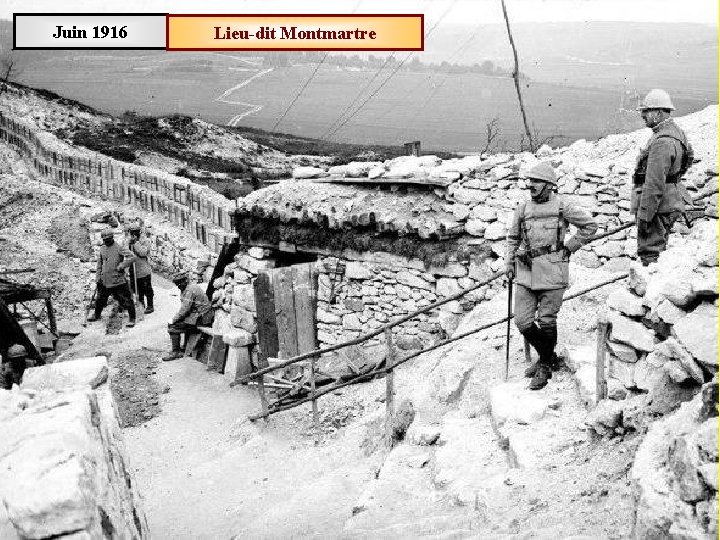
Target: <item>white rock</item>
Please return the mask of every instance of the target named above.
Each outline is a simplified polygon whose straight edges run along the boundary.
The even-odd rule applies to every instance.
[[[490,389],[490,399],[492,414],[495,425],[499,428],[509,422],[520,424],[532,424],[542,419],[546,414],[550,406],[550,400],[533,393],[525,388],[525,381],[498,384]]]
[[[372,271],[364,264],[362,262],[354,261],[347,261],[345,271],[345,276],[347,279],[358,280],[366,280],[371,279],[374,275]]]
[[[310,179],[328,176],[324,169],[316,167],[301,166],[293,168],[292,177],[296,179]]]
[[[465,231],[469,234],[473,236],[484,237],[486,228],[487,228],[487,223],[481,220],[477,219],[469,219],[465,224]]]
[[[485,230],[484,238],[488,240],[498,240],[506,238],[506,230],[505,226],[501,223],[496,221],[489,224]]]
[[[639,297],[631,293],[625,288],[621,288],[616,290],[608,296],[607,302],[608,306],[626,315],[633,317],[644,316],[646,309],[642,303],[642,298]]]
[[[627,344],[638,350],[649,352],[652,351],[655,343],[653,333],[641,324],[630,320],[614,313],[609,316],[612,323],[612,338],[616,341]]]
[[[692,355],[696,360],[706,367],[717,372],[718,360],[717,308],[711,304],[701,304],[692,312],[675,323],[673,331],[679,343],[683,345]]]
[[[96,388],[108,380],[108,365],[106,356],[97,356],[95,357],[77,359],[26,369],[24,373],[21,385],[21,389],[46,390],[54,390],[59,391],[68,389],[85,387]]]
[[[446,297],[451,296],[458,293],[462,290],[458,284],[457,280],[452,278],[438,278],[436,285],[436,295],[440,297]]]

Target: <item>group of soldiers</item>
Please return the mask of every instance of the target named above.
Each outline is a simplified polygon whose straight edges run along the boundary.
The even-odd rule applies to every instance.
[[[136,322],[136,308],[132,295],[136,294],[138,299],[144,306],[144,314],[154,313],[154,293],[152,285],[152,270],[149,262],[150,252],[150,245],[147,239],[143,239],[141,225],[134,223],[129,225],[126,229],[128,240],[127,246],[115,241],[117,222],[112,216],[108,227],[101,232],[103,245],[99,249],[96,273],[96,288],[94,306],[94,314],[88,318],[88,322],[98,321],[110,297],[114,298],[122,309],[128,312],[129,319],[126,327],[133,328]],[[180,344],[181,334],[201,326],[208,326],[212,324],[213,316],[211,305],[204,291],[195,283],[191,284],[187,272],[179,272],[173,276],[173,281],[181,292],[181,306],[168,327],[172,348],[170,353],[162,358],[167,361],[181,357]],[[129,280],[125,271],[129,269]]]
[[[537,351],[538,361],[526,370],[525,376],[532,378],[529,388],[536,390],[543,388],[559,365],[555,350],[558,336],[557,319],[569,281],[569,261],[572,254],[592,239],[598,224],[587,211],[557,195],[557,176],[551,164],[543,162],[532,168],[526,176],[532,198],[517,207],[508,233],[506,256],[506,271],[510,284],[515,286],[514,320],[517,327],[528,343]],[[656,88],[648,93],[639,109],[645,123],[654,133],[639,156],[633,179],[632,210],[636,215],[638,257],[644,266],[657,261],[659,254],[666,249],[669,232],[689,201],[680,179],[693,161],[693,151],[684,133],[670,118],[674,109],[669,94]],[[154,311],[148,244],[142,240],[139,225],[128,228],[129,240],[127,249],[115,243],[111,228],[103,232],[97,270],[97,297],[92,321],[97,320],[111,295],[129,312],[128,327],[135,325],[135,307],[125,275],[125,268],[131,268],[131,282],[140,298],[145,301],[145,314]],[[186,273],[175,275],[173,280],[182,292],[181,307],[168,326],[172,350],[163,360],[172,360],[181,356],[180,335],[199,326],[212,324],[213,312],[208,298],[198,284],[190,284]],[[578,229],[574,236],[566,237],[570,223]]]
[[[544,388],[559,364],[555,351],[557,340],[557,318],[569,280],[569,262],[571,255],[590,240],[597,229],[597,223],[586,210],[556,195],[557,175],[549,163],[540,163],[526,174],[532,199],[517,207],[508,234],[505,264],[510,286],[515,285],[514,321],[519,331],[538,354],[538,361],[526,370],[525,375],[532,378],[529,389],[536,390]],[[680,180],[693,162],[693,151],[685,134],[672,120],[671,113],[675,108],[667,92],[657,89],[649,92],[638,109],[645,123],[654,132],[639,156],[634,174],[631,207],[636,216],[638,257],[644,266],[656,262],[661,252],[666,249],[670,231],[691,200]],[[566,238],[569,223],[578,229],[574,236]]]

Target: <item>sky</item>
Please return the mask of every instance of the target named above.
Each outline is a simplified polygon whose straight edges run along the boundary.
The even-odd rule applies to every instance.
[[[457,24],[501,23],[500,0],[301,0],[182,0],[104,0],[101,4],[96,0],[4,0],[0,4],[0,18],[11,19],[13,12],[110,12],[211,13],[224,14],[249,13],[426,13],[426,24],[432,24],[433,20],[442,17],[446,23]],[[718,26],[718,0],[505,0],[512,22],[571,22],[594,21],[682,22],[693,22]]]

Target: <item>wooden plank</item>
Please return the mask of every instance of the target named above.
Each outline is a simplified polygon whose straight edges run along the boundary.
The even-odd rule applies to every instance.
[[[605,365],[607,346],[607,340],[609,333],[610,324],[605,321],[598,321],[597,338],[596,373],[596,404],[607,397],[607,386]]]
[[[455,180],[443,178],[419,177],[401,178],[379,178],[357,177],[325,177],[309,179],[308,181],[315,183],[359,184],[384,185],[401,184],[422,185],[442,187],[446,187],[453,183]]]
[[[273,287],[275,298],[275,309],[277,325],[279,351],[278,356],[282,358],[291,358],[298,354],[297,328],[294,302],[293,283],[293,273],[291,267],[278,268],[274,270]]]
[[[317,347],[316,332],[316,277],[313,272],[313,263],[306,263],[293,266],[294,297],[295,303],[295,316],[297,328],[298,353],[305,353],[313,350]],[[312,397],[316,392],[316,357],[311,357],[309,370],[310,390]],[[318,435],[319,420],[317,400],[313,399],[311,403],[314,430]]]
[[[258,333],[258,362],[257,369],[268,368],[267,358],[278,356],[278,339],[275,312],[273,277],[269,272],[261,272],[255,280],[254,285]],[[268,406],[264,383],[264,375],[256,379],[262,413],[267,416]]]
[[[292,266],[292,273],[297,341],[297,349],[299,354],[311,351],[317,347],[316,338],[315,307],[316,303],[312,272],[312,262],[303,264]]]
[[[268,272],[261,272],[257,277],[254,284],[254,289],[257,318],[259,350],[259,363],[263,367],[267,366],[267,358],[272,357],[277,357],[279,348],[278,343],[278,333],[276,320],[273,279],[273,275]]]
[[[224,342],[221,334],[219,335],[214,335],[210,340],[207,367],[208,371],[215,371],[221,374],[224,370],[227,348]]]

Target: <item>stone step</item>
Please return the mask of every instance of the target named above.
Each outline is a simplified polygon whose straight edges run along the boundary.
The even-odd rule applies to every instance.
[[[440,436],[432,465],[432,478],[436,487],[444,489],[451,498],[458,504],[471,507],[481,505],[485,507],[492,506],[492,501],[497,499],[507,476],[508,466],[507,458],[488,416],[469,418],[457,410],[444,415]]]
[[[371,482],[353,507],[353,515],[345,524],[342,538],[371,538],[433,536],[460,530],[470,531],[472,517],[465,508],[453,504],[445,491],[436,488],[431,479],[428,466],[433,456],[433,447],[401,444],[389,453],[376,479]]]
[[[553,377],[544,389],[533,391],[527,388],[528,380],[507,382],[494,386],[490,392],[490,399],[492,424],[498,436],[508,450],[510,463],[517,468],[526,469],[549,466],[556,461],[559,454],[586,440],[586,433],[580,430],[586,416],[586,412],[574,389],[575,379],[572,374],[562,371],[554,373]]]

